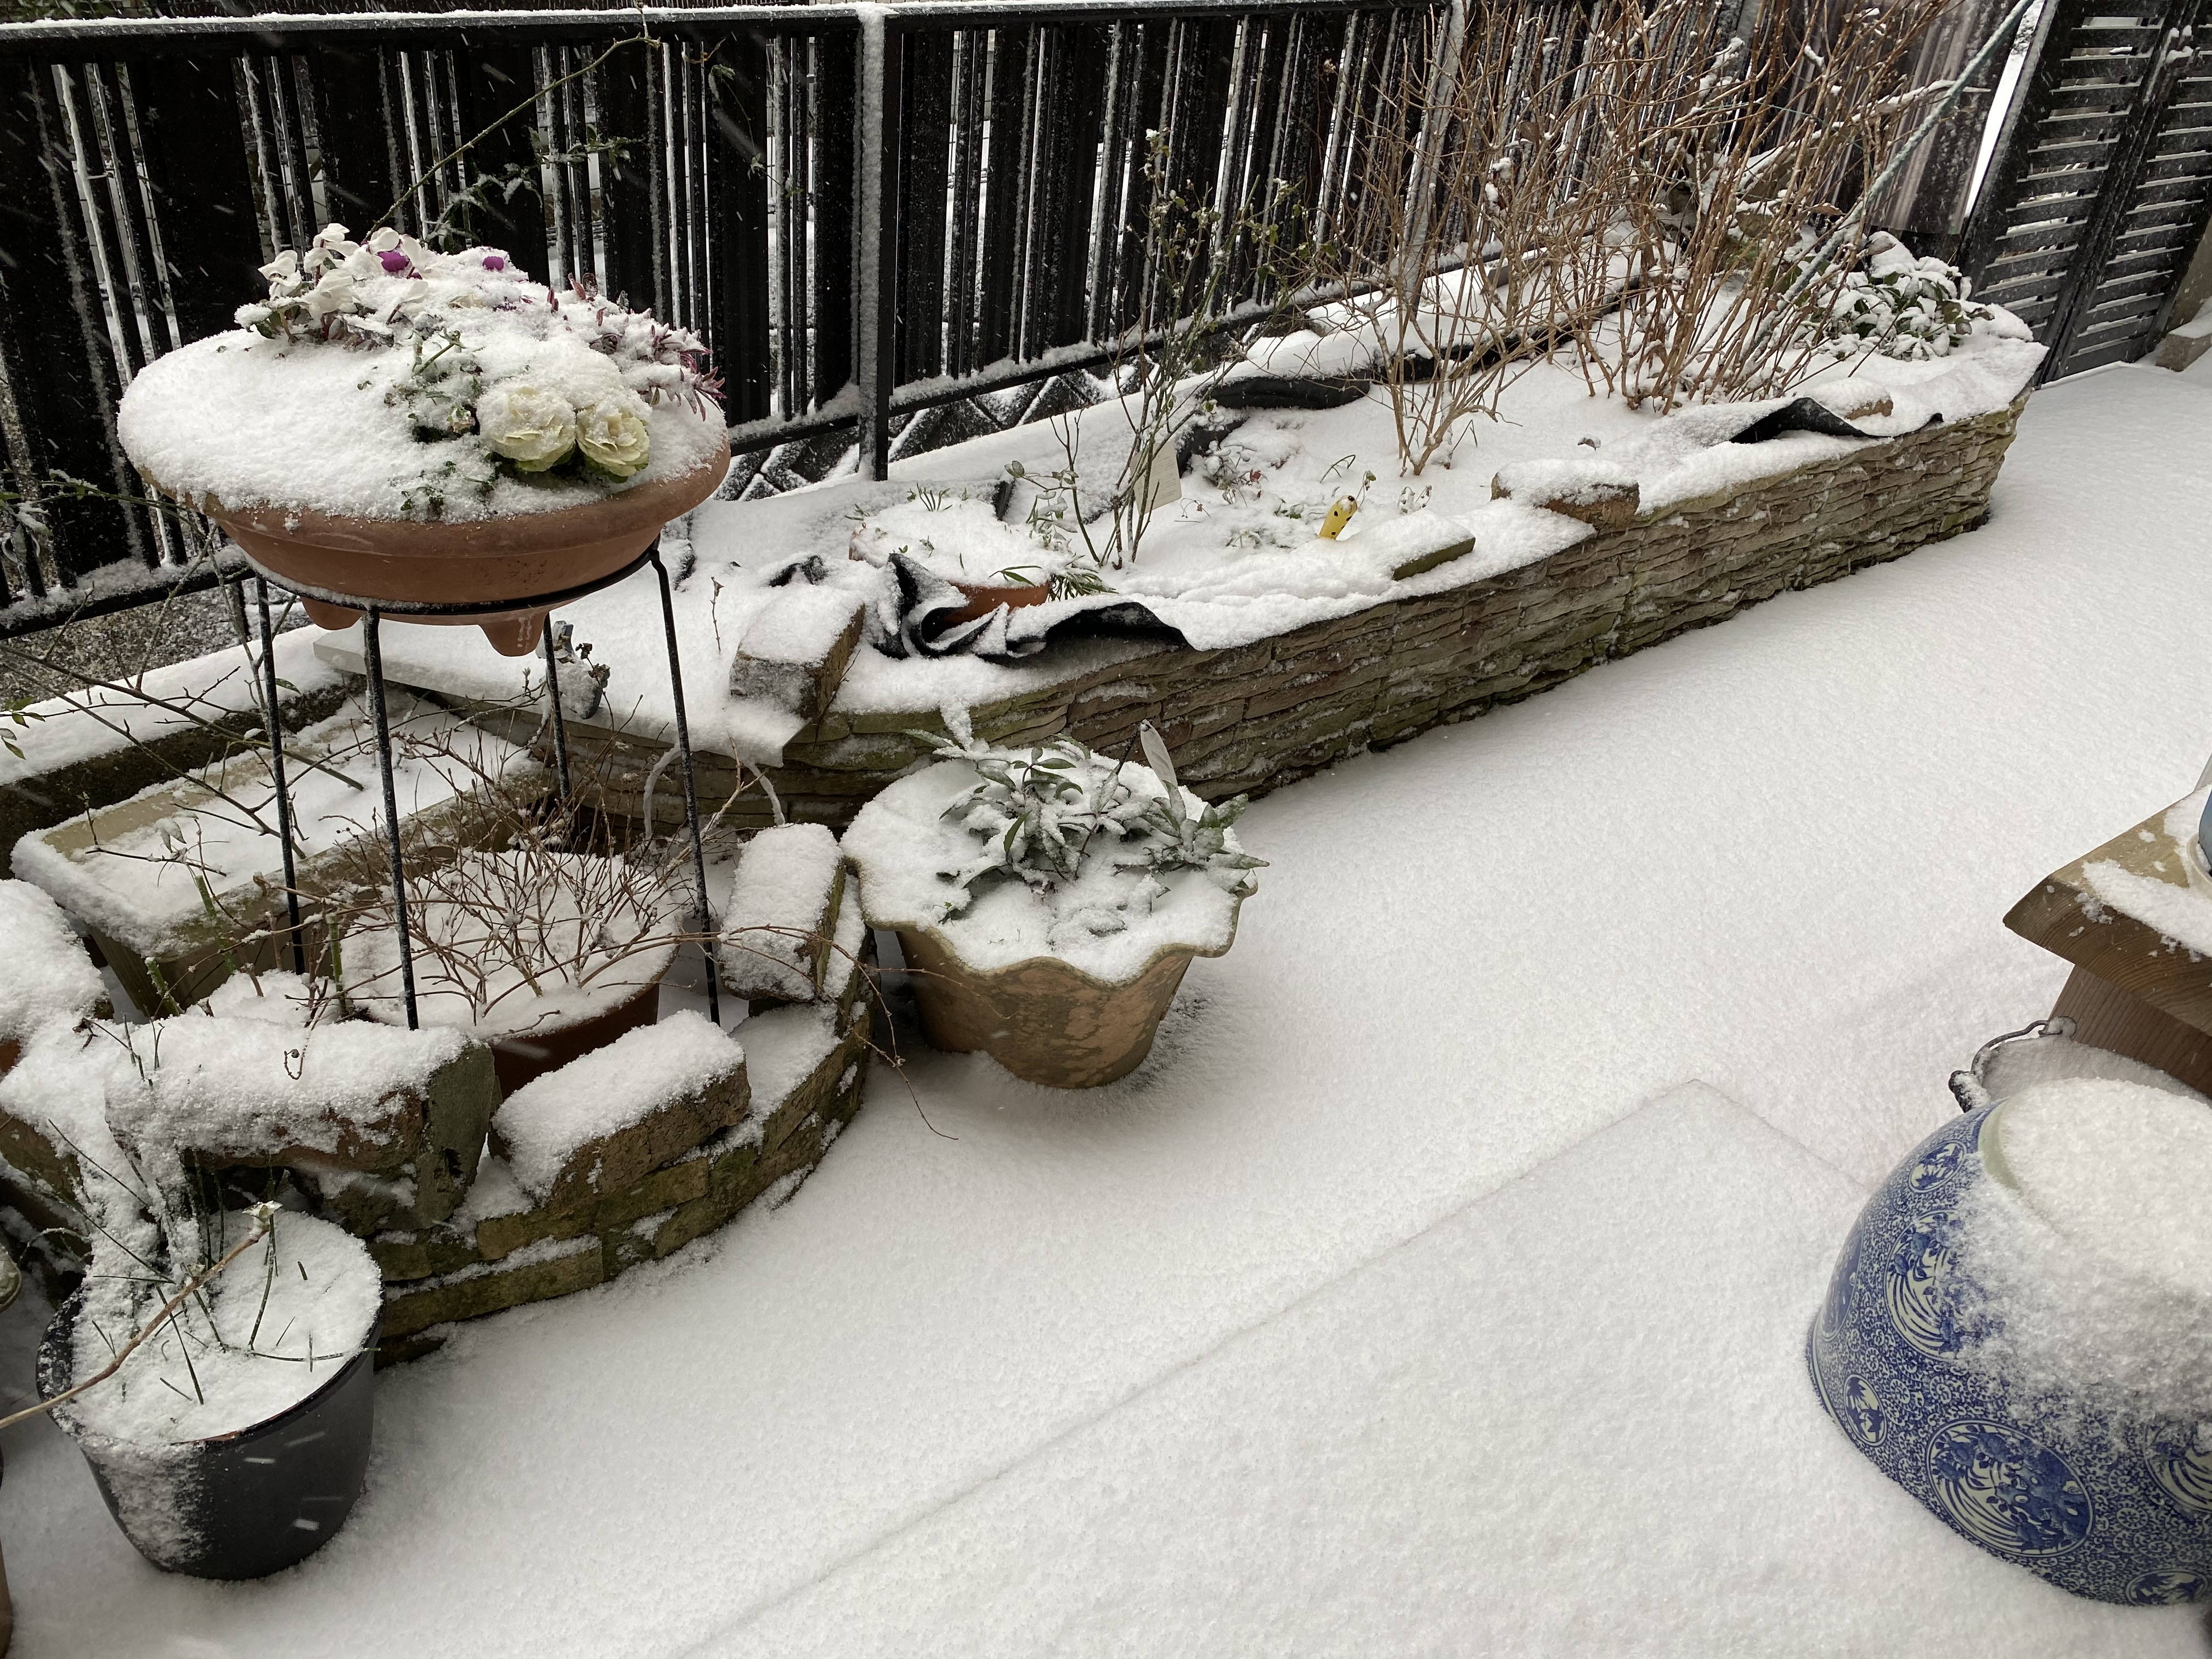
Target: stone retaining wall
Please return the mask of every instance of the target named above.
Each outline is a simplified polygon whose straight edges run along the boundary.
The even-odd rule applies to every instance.
[[[720,1133],[629,1186],[580,1206],[541,1206],[372,1237],[368,1243],[386,1280],[378,1365],[415,1358],[443,1344],[453,1323],[591,1288],[646,1261],[659,1260],[728,1222],[757,1200],[781,1201],[815,1167],[862,1104],[874,1022],[868,975],[854,972],[850,993],[835,1006],[837,1035],[796,1085],[777,1101],[755,1099],[756,1115],[738,1128]],[[814,1012],[795,1007],[793,1018]]]
[[[1206,799],[1263,793],[1367,750],[1528,696],[1602,663],[1724,617],[1787,589],[1809,587],[1974,527],[1981,520],[2025,400],[1990,414],[1878,442],[1724,493],[1667,507],[1524,568],[1443,592],[1399,600],[1230,651],[1168,648],[973,710],[976,735],[1011,745],[1067,732],[1099,750],[1118,752],[1142,719],[1161,728],[1185,783]],[[797,735],[769,775],[792,818],[842,825],[924,751],[905,731],[944,729],[935,710],[860,714],[835,709]],[[572,731],[571,764],[607,809],[637,817],[646,774],[664,751],[651,743]],[[702,803],[718,804],[737,786],[732,763],[699,755]],[[681,783],[664,775],[654,816],[671,827],[681,822]],[[741,828],[769,821],[762,796],[745,793],[728,815]]]

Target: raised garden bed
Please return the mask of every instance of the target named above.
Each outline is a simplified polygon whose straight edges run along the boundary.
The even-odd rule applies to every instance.
[[[763,1197],[779,1202],[811,1170],[861,1104],[873,1027],[870,940],[856,906],[837,906],[847,877],[835,847],[811,916],[831,931],[817,978],[779,987],[725,1035],[700,1016],[696,986],[662,986],[659,1021],[556,1067],[502,1099],[489,1046],[452,1026],[414,1031],[319,1012],[304,982],[286,973],[229,976],[190,1012],[147,1024],[112,1024],[100,981],[60,908],[26,882],[0,883],[0,912],[18,919],[15,958],[0,984],[0,1200],[13,1242],[57,1298],[74,1283],[76,1268],[46,1227],[85,1237],[96,1179],[82,1154],[119,1168],[155,1129],[175,1140],[190,1168],[227,1189],[259,1194],[274,1185],[367,1242],[386,1284],[378,1363],[427,1352],[454,1322],[574,1291],[674,1251]],[[708,870],[723,908],[747,890],[737,854],[726,847]],[[805,911],[795,882],[772,897]]]
[[[1742,485],[1641,511],[1622,529],[1596,532],[1519,568],[1452,586],[1443,566],[1416,590],[1252,644],[1211,651],[1142,641],[1081,642],[1002,673],[1020,688],[967,705],[978,738],[1012,745],[1065,733],[1104,752],[1121,753],[1139,720],[1152,720],[1172,747],[1182,782],[1209,799],[1267,792],[1358,752],[1523,699],[1582,672],[1792,589],[1813,586],[1972,528],[1982,520],[2025,400],[1880,441],[1843,446]],[[945,730],[936,703],[878,709],[844,697],[794,732],[766,772],[789,816],[842,826],[863,804],[929,752],[909,732]],[[633,726],[571,722],[571,761],[610,810],[640,813],[647,775],[667,751],[648,719]],[[737,767],[708,746],[701,750],[702,793],[720,799],[739,786]],[[767,823],[766,800],[749,791],[730,808],[731,823]],[[673,823],[675,799],[663,783],[655,817]],[[342,636],[324,649],[342,664],[347,651]]]

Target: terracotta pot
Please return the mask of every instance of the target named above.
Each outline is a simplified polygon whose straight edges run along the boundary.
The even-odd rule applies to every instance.
[[[1148,1055],[1158,1029],[1194,955],[1221,955],[1181,945],[1163,950],[1133,978],[1116,984],[1100,981],[1054,957],[1036,957],[1002,969],[980,970],[969,965],[933,930],[897,930],[927,1037],[933,1048],[950,1052],[985,1051],[1017,1077],[1055,1088],[1084,1088],[1111,1083],[1133,1071]]]
[[[527,1083],[586,1054],[608,1045],[632,1030],[653,1024],[657,1020],[660,973],[648,983],[642,984],[616,1005],[598,1013],[536,1025],[526,1033],[505,1035],[476,1032],[493,1050],[495,1073],[503,1097],[512,1095]],[[397,997],[380,999],[367,1009],[372,1017],[386,1024],[404,1024],[404,1007]]]
[[[1008,586],[951,581],[952,585],[968,602],[945,619],[945,626],[987,617],[1001,605],[1016,609],[1043,604],[1051,597],[1048,584],[1040,583]]]
[[[637,557],[668,523],[712,495],[727,471],[726,436],[707,462],[670,478],[633,486],[589,501],[538,513],[449,522],[348,517],[277,507],[230,508],[210,496],[204,508],[262,568],[280,581],[360,599],[477,605],[564,592],[611,575]],[[538,648],[549,606],[534,606],[458,617],[393,617],[392,620],[477,625],[501,654],[521,657]],[[347,628],[361,616],[358,609],[301,595],[310,619],[327,629]]]
[[[526,1084],[587,1053],[606,1046],[634,1029],[652,1024],[657,1019],[659,987],[658,975],[607,1011],[574,1021],[532,1030],[529,1033],[491,1039],[495,1071],[503,1095],[512,1095]]]

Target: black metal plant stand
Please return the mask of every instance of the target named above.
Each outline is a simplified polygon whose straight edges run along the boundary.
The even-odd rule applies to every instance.
[[[376,742],[407,1028],[419,1025],[380,635],[384,618],[459,620],[543,607],[550,611],[542,637],[558,785],[564,806],[572,799],[573,789],[565,721],[562,712],[550,610],[620,583],[648,564],[655,570],[665,635],[678,750],[682,765],[685,811],[698,893],[709,1018],[720,1025],[720,1010],[712,910],[708,897],[702,836],[670,579],[656,538],[641,554],[620,569],[591,582],[544,595],[459,604],[371,599],[313,587],[264,570],[252,560],[260,603],[264,712],[283,849],[288,906],[295,968],[306,972],[295,882],[290,804],[285,779],[268,600],[269,581],[307,598],[359,611],[362,617],[363,658]]]

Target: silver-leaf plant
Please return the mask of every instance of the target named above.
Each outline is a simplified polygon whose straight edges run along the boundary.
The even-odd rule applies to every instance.
[[[941,759],[963,761],[975,769],[980,780],[943,813],[977,839],[974,858],[944,873],[964,897],[978,880],[1017,879],[1040,894],[1075,880],[1101,856],[1116,869],[1158,875],[1182,869],[1200,869],[1231,891],[1249,890],[1247,872],[1267,865],[1233,845],[1228,832],[1249,804],[1245,795],[1192,811],[1164,745],[1148,722],[1139,730],[1147,763],[1164,787],[1160,796],[1141,795],[1124,779],[1121,764],[1063,735],[1032,750],[1003,750],[976,742],[967,730],[948,736],[915,732]]]

